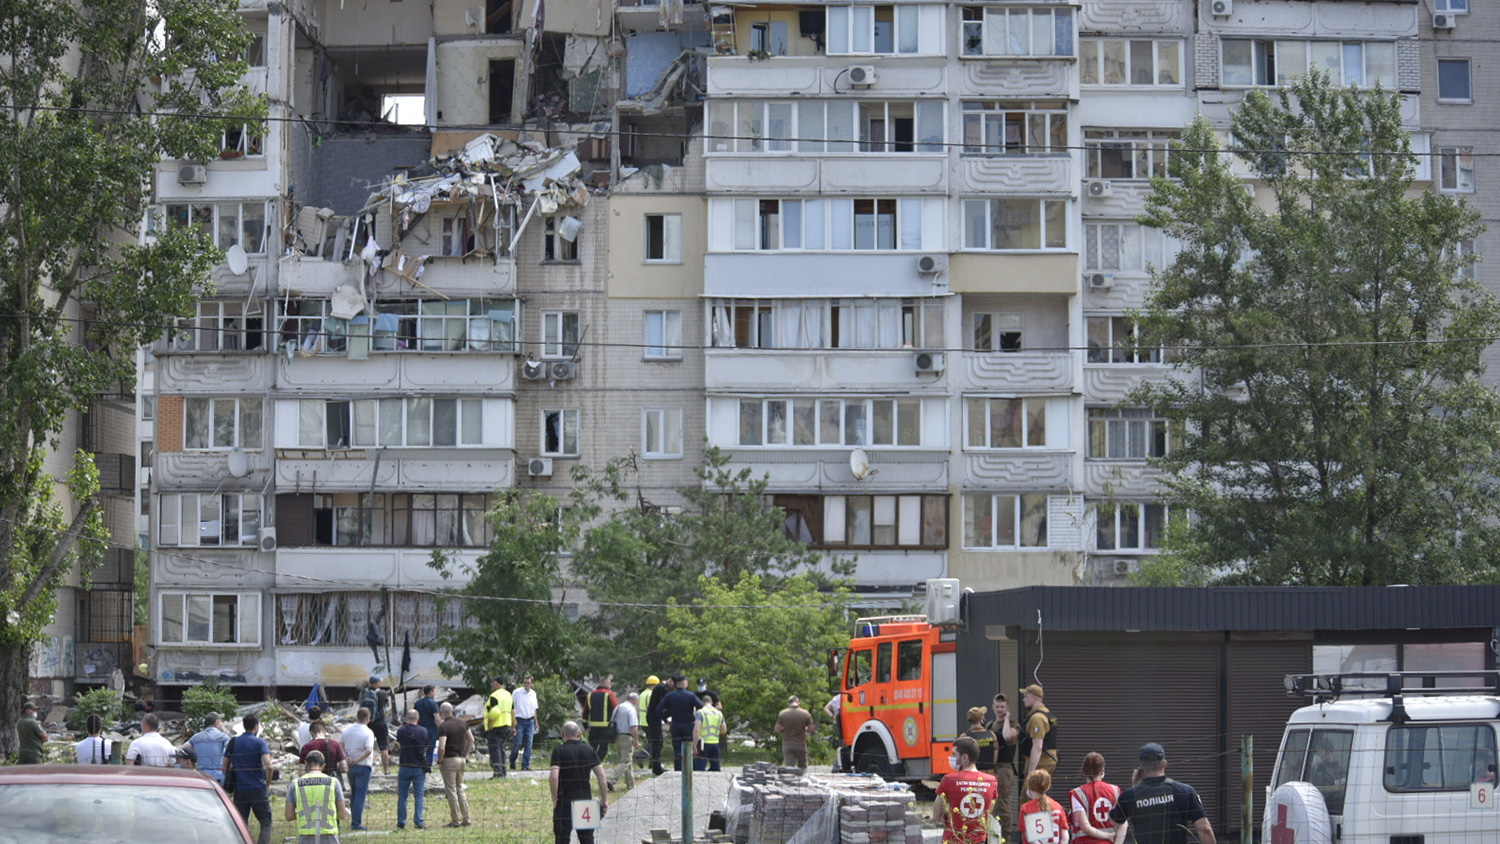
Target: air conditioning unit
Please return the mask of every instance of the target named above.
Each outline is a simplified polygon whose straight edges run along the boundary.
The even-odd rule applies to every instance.
[[[534,457],[529,460],[528,465],[528,475],[531,477],[552,477],[554,469],[553,459],[548,457]]]
[[[1138,568],[1136,560],[1125,558],[1119,558],[1112,561],[1114,575],[1124,576],[1133,572]]]
[[[918,258],[917,267],[919,273],[925,275],[935,275],[946,271],[948,262],[946,256],[940,255],[923,255]]]
[[[874,66],[851,66],[848,70],[848,78],[852,86],[858,88],[868,88],[874,85],[876,81],[875,69]]]
[[[1091,273],[1085,275],[1085,280],[1090,290],[1107,290],[1112,288],[1114,283],[1114,278],[1112,274],[1100,273]]]
[[[180,166],[178,172],[178,182],[182,185],[202,185],[206,183],[208,172],[205,165],[197,164],[186,164]]]
[[[1432,20],[1434,30],[1451,30],[1456,28],[1456,16],[1449,14],[1439,13],[1441,14],[1434,14]]]
[[[1113,195],[1113,186],[1111,182],[1099,180],[1086,182],[1086,193],[1088,197],[1095,198],[1109,197]]]
[[[258,544],[260,551],[269,552],[277,550],[278,546],[277,530],[273,527],[262,527],[259,532]]]
[[[1227,17],[1233,15],[1233,0],[1210,0],[1210,10],[1212,15],[1216,17]]]
[[[544,362],[532,359],[529,359],[522,362],[521,375],[524,380],[543,380],[547,377],[548,367]]]
[[[555,381],[562,380],[571,380],[575,378],[577,373],[577,363],[569,361],[559,361],[550,364],[548,375],[550,379]]]
[[[942,352],[930,352],[924,351],[915,354],[914,358],[915,372],[920,373],[938,373],[943,371],[945,367],[945,358]]]

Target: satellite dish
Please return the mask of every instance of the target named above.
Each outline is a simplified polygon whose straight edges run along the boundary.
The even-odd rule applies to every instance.
[[[248,472],[248,458],[244,451],[234,450],[229,452],[227,460],[227,466],[229,474],[235,478],[243,478]]]
[[[851,472],[856,480],[862,480],[871,473],[868,456],[864,449],[860,448],[856,448],[851,452],[849,460]]]
[[[247,253],[241,245],[237,243],[229,247],[226,253],[226,262],[231,272],[237,275],[244,274],[248,268],[248,260]]]

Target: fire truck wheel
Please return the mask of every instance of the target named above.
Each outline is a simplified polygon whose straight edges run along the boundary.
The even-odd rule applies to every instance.
[[[883,749],[877,745],[864,745],[857,747],[854,756],[854,772],[859,773],[870,773],[884,775],[888,772],[888,759]]]

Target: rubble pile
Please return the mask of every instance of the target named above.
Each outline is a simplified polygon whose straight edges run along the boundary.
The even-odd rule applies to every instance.
[[[858,775],[808,774],[796,768],[783,768],[762,762],[744,766],[727,799],[730,809],[726,832],[738,844],[795,844],[802,841],[835,842],[842,844],[921,844],[923,823],[911,791],[904,785],[888,783],[877,777]]]

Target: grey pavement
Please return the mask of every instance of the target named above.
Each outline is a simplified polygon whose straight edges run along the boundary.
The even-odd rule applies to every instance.
[[[671,770],[661,775],[638,782],[635,788],[624,794],[612,794],[608,811],[596,836],[596,844],[637,844],[650,838],[650,829],[667,828],[676,838],[681,832],[682,775]],[[711,812],[722,810],[733,774],[726,772],[693,772],[693,827],[695,838],[703,836]],[[624,788],[621,782],[616,789]]]

